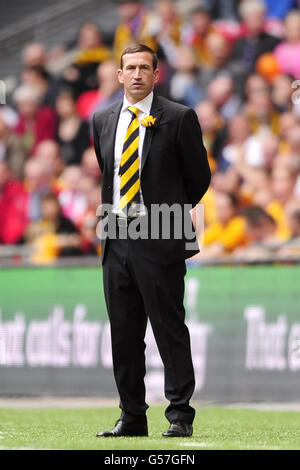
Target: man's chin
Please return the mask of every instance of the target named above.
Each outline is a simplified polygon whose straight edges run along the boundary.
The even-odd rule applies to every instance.
[[[139,98],[141,100],[149,94],[150,92],[149,90],[145,90],[144,88],[137,89],[139,88],[133,88],[135,89],[131,89],[130,92],[131,96],[135,98]]]

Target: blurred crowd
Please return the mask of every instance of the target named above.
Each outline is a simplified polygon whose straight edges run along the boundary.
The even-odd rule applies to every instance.
[[[118,82],[116,72],[122,50],[129,44],[142,42],[152,47],[158,53],[160,73],[156,93],[194,108],[199,119],[212,173],[212,183],[202,201],[205,207],[204,249],[192,261],[213,260],[222,258],[256,260],[275,256],[284,259],[300,255],[300,12],[297,0],[241,0],[177,1],[157,0],[150,10],[139,0],[120,0],[118,4],[119,22],[109,41],[101,32],[96,22],[83,24],[72,48],[72,59],[58,74],[51,71],[50,62],[68,53],[68,45],[60,45],[54,50],[48,50],[44,43],[25,44],[18,84],[7,104],[0,106],[0,245],[32,244],[31,262],[48,263],[65,256],[101,254],[100,242],[96,235],[96,210],[101,201],[101,175],[93,148],[91,121],[94,113],[122,98],[123,93]]]

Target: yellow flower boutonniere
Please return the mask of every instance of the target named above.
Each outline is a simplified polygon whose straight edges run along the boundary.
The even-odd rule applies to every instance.
[[[156,118],[151,115],[147,116],[146,116],[141,120],[141,124],[145,127],[147,128],[150,127],[154,126],[155,122],[156,122]]]

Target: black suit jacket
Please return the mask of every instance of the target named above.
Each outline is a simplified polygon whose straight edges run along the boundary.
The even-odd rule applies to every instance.
[[[194,206],[199,202],[208,188],[211,176],[207,158],[207,154],[202,139],[202,134],[196,113],[192,109],[154,94],[153,101],[150,114],[156,118],[155,126],[146,129],[141,161],[141,176],[140,181],[144,204],[148,210],[149,232],[151,228],[151,204],[171,204],[178,203],[182,208],[187,204]],[[102,174],[102,204],[112,204],[113,193],[114,155],[115,138],[119,115],[122,107],[122,101],[96,113],[93,117],[94,147]],[[183,233],[182,239],[175,239],[171,228],[171,239],[138,239],[137,243],[142,243],[145,250],[149,249],[156,260],[164,264],[178,261],[192,256],[199,251],[198,248],[186,249],[186,242],[191,240],[189,234],[187,238]],[[191,226],[191,220],[188,212],[182,211],[183,215],[180,222],[185,223],[188,217]],[[105,239],[102,243],[102,264],[105,258]],[[192,227],[193,234],[195,240],[195,234]]]

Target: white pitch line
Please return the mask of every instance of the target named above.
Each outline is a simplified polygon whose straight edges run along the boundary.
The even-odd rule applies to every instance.
[[[180,443],[181,446],[188,447],[192,447],[207,448],[211,447],[218,448],[218,444],[217,443],[209,442],[211,443],[205,442],[183,442],[185,443]],[[280,447],[276,446],[256,446],[246,445],[242,448],[245,450],[246,449],[255,450],[253,449],[260,450],[280,450]]]
[[[215,446],[215,443],[197,442],[183,442],[185,443],[180,443],[181,446],[189,447],[193,446],[198,447],[210,447]]]

